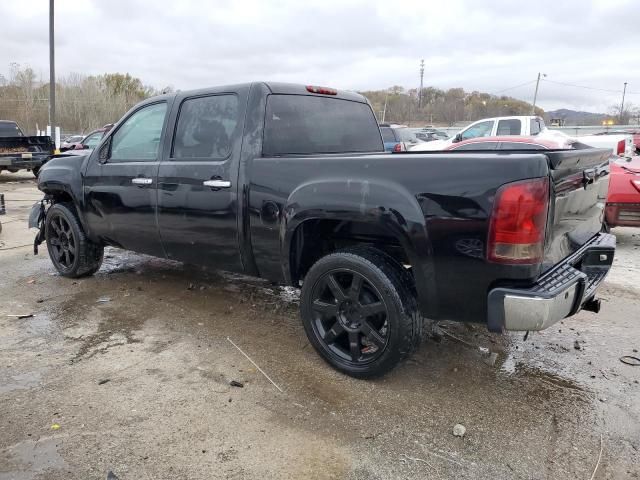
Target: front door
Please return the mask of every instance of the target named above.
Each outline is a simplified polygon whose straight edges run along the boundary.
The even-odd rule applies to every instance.
[[[168,107],[165,101],[145,105],[135,111],[108,136],[92,154],[87,170],[84,184],[87,207],[86,219],[92,232],[109,244],[130,250],[157,256],[165,256],[159,238],[156,219],[157,193],[157,174],[159,162],[160,139]]]
[[[244,118],[245,88],[235,92],[222,92],[190,97],[178,97],[179,107],[170,121],[175,138],[165,143],[165,152],[158,172],[158,222],[162,244],[169,258],[185,262],[233,271],[243,271],[239,250],[237,220],[237,164],[241,145],[242,125],[239,119]]]

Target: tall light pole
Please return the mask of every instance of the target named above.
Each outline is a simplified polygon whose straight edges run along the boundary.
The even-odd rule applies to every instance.
[[[542,76],[542,77],[546,77],[547,75],[539,72],[537,78],[536,84],[533,101],[532,111],[532,115],[535,115],[535,110],[537,99],[538,92],[539,88],[539,84]]]
[[[424,59],[422,59],[420,65],[420,85],[418,95],[418,108],[421,108],[422,104],[423,81],[424,73]]]
[[[627,82],[624,82],[624,86],[623,91],[621,105],[620,109],[619,122],[621,122],[622,124],[624,111],[625,93],[626,95]]]
[[[385,121],[387,106],[388,98],[389,94],[388,89],[386,92],[384,105],[383,110],[382,119],[382,123],[386,122]]]
[[[55,55],[54,48],[55,50],[54,39],[54,0],[49,0],[49,55],[50,67],[49,102],[49,123],[51,127],[52,135],[55,128]]]

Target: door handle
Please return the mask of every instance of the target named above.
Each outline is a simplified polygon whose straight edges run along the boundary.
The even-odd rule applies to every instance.
[[[231,182],[226,180],[216,179],[210,179],[212,180],[207,180],[203,182],[203,185],[208,187],[215,188],[230,188],[231,186]]]
[[[131,180],[131,183],[138,185],[149,185],[153,183],[153,179],[151,178],[136,177]]]

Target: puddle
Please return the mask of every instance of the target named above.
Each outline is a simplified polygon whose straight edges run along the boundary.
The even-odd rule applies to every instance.
[[[41,384],[42,374],[42,370],[34,370],[36,371],[27,372],[9,376],[1,381],[0,382],[0,394],[4,394],[16,390],[27,390],[38,386]]]
[[[36,440],[26,440],[0,451],[0,480],[32,480],[46,472],[52,470],[58,470],[64,468],[65,464],[64,460],[58,452],[58,448],[62,441],[60,438],[53,437]],[[62,478],[56,476],[53,478]]]

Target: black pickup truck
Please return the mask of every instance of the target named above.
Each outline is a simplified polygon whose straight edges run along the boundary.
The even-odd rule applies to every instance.
[[[30,170],[37,176],[38,172],[41,167],[55,152],[55,145],[50,137],[46,136],[25,136],[17,123],[12,121],[0,120],[0,172],[7,170],[11,172],[16,172],[23,169]]]
[[[485,323],[491,331],[543,329],[581,309],[598,311],[596,290],[612,264],[616,238],[600,231],[608,183],[608,150],[384,153],[380,130],[367,100],[358,94],[319,87],[272,83],[251,83],[159,96],[140,103],[121,119],[89,156],[52,159],[41,171],[37,183],[46,198],[32,210],[30,225],[40,227],[35,244],[45,241],[55,268],[68,278],[92,274],[100,268],[105,245],[209,267],[236,271],[301,288],[300,314],[310,342],[332,366],[357,378],[381,375],[410,354],[420,343],[425,321],[445,319]]]

